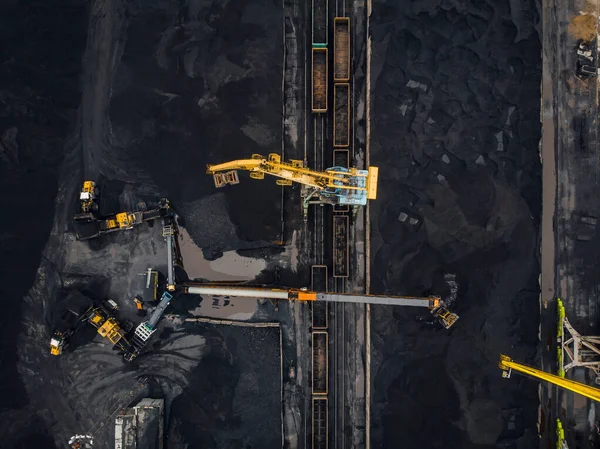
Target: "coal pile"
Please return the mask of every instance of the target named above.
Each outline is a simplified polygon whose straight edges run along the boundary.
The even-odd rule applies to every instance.
[[[24,413],[29,401],[16,369],[17,351],[15,341],[21,329],[22,298],[33,283],[42,252],[52,225],[60,164],[64,153],[65,142],[75,123],[80,99],[79,78],[81,71],[81,58],[86,38],[87,12],[85,3],[78,1],[55,1],[51,0],[31,6],[28,2],[4,2],[0,7],[0,38],[2,45],[0,52],[0,186],[3,219],[0,225],[0,284],[2,312],[0,320],[0,340],[2,359],[0,378],[0,431],[3,447],[52,447],[52,442],[42,422],[35,414]]]
[[[375,447],[465,448],[532,447],[537,444],[537,382],[521,379],[503,380],[496,365],[499,353],[508,353],[518,360],[535,363],[539,317],[538,253],[541,198],[540,161],[538,156],[541,61],[537,3],[530,1],[430,1],[374,1],[371,29],[373,39],[371,89],[372,97],[371,164],[381,166],[378,200],[372,205],[373,229],[372,292],[417,295],[439,294],[461,318],[450,332],[430,324],[411,309],[373,308],[373,365],[372,442]]]
[[[199,419],[210,414],[209,394],[223,379],[208,376],[201,384],[192,380],[202,369],[200,355],[224,344],[212,339],[206,345],[197,334],[178,331],[166,336],[154,353],[140,357],[133,366],[125,366],[118,355],[97,342],[71,345],[77,349],[59,360],[50,358],[47,347],[57,292],[66,279],[63,272],[67,247],[76,244],[65,231],[77,204],[76,194],[84,177],[97,180],[101,186],[101,214],[133,207],[140,199],[150,203],[161,197],[170,198],[190,234],[213,260],[226,250],[261,248],[278,237],[280,189],[272,182],[256,182],[241,174],[243,184],[216,192],[211,177],[205,174],[205,165],[279,150],[281,138],[282,5],[276,1],[160,1],[128,0],[111,2],[97,1],[34,4],[14,1],[0,8],[2,42],[0,74],[4,82],[0,92],[0,168],[4,210],[11,212],[0,233],[3,252],[3,291],[2,346],[3,354],[1,420],[2,447],[52,447],[104,417],[134,385],[139,374],[160,378],[168,400],[186,388],[187,397],[202,397],[204,412],[192,416]],[[239,374],[231,377],[227,408],[221,417],[237,434],[230,439],[270,448],[280,436],[280,395],[276,389],[265,390],[262,380],[247,385],[244,370],[253,368],[244,357],[253,351],[233,351],[235,335],[226,343],[227,366]],[[133,256],[136,237],[131,234],[112,236],[84,247],[101,268],[112,265],[115,251]],[[184,410],[179,407],[181,441],[196,437]],[[124,274],[130,260],[105,279],[105,287],[117,289],[117,277]],[[95,443],[99,447],[111,447],[112,441],[104,431]],[[253,400],[256,391],[266,394],[263,402]],[[22,355],[17,372],[17,337]],[[215,439],[219,444],[227,439],[225,433]],[[211,372],[212,366],[209,359],[204,368]],[[40,381],[53,387],[40,389]]]
[[[247,245],[243,242],[276,240],[279,227],[280,190],[270,178],[262,182],[250,179],[247,173],[240,172],[241,184],[216,191],[211,177],[205,173],[206,165],[250,157],[252,153],[267,154],[281,147],[281,105],[282,47],[282,4],[272,0],[249,2],[234,0],[228,2],[205,0],[197,1],[128,2],[126,40],[115,73],[109,110],[113,142],[103,157],[122,167],[127,166],[130,172],[140,172],[172,200],[194,240],[210,259],[213,250],[225,251]],[[261,224],[246,219],[250,206],[254,215],[263,217]]]
[[[227,327],[197,324],[198,329],[210,348],[203,356],[198,368],[190,373],[190,383],[172,403],[169,444],[176,448],[178,440],[191,445],[208,449],[257,447],[270,448],[282,447],[281,402],[281,365],[279,345],[279,328],[260,329]]]

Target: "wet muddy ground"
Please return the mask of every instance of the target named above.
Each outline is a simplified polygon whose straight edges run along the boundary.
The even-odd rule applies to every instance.
[[[539,315],[539,288],[538,233],[540,216],[539,93],[541,62],[540,41],[535,27],[540,18],[534,2],[493,1],[481,2],[374,2],[372,19],[372,117],[376,117],[372,127],[371,162],[381,167],[378,199],[373,208],[373,248],[372,291],[414,295],[441,295],[461,317],[450,332],[416,320],[414,312],[396,309],[373,308],[373,399],[372,434],[374,447],[407,446],[429,448],[533,447],[537,438],[537,383],[516,377],[505,381],[496,365],[500,353],[507,353],[519,360],[535,364]]]

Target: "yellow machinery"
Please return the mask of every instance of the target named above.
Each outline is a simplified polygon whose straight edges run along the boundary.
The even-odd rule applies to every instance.
[[[107,316],[105,311],[100,308],[96,308],[91,310],[87,318],[88,322],[98,329],[97,330],[99,335],[110,340],[113,345],[117,345],[125,336],[125,332],[114,318]]]
[[[76,235],[79,240],[86,240],[99,237],[100,235],[117,231],[129,230],[143,223],[151,222],[157,219],[166,217],[173,213],[168,199],[161,199],[157,207],[151,210],[147,210],[145,203],[140,203],[135,211],[131,212],[122,212],[100,219],[91,213],[83,213],[75,215],[73,221]]]
[[[435,318],[448,330],[458,319],[458,315],[450,312],[442,300],[438,296],[422,297],[410,297],[348,294],[334,293],[322,293],[309,291],[302,289],[278,289],[254,287],[207,284],[189,284],[183,287],[185,293],[193,294],[219,296],[281,300],[316,301],[351,303],[390,305],[422,307],[429,309],[431,315]]]
[[[344,205],[365,205],[367,200],[374,200],[377,196],[378,168],[373,166],[365,170],[359,170],[355,168],[331,167],[322,172],[317,171],[304,167],[303,161],[298,160],[282,161],[280,155],[272,153],[266,158],[258,154],[253,154],[251,159],[236,160],[216,165],[207,165],[207,174],[213,174],[217,187],[239,182],[237,175],[231,174],[236,170],[250,171],[250,177],[254,179],[264,179],[265,174],[279,178],[276,183],[282,186],[289,186],[293,183],[299,183],[312,191],[304,197],[311,197],[317,194],[325,202]],[[219,172],[227,172],[225,177]]]
[[[507,355],[500,355],[500,360],[498,365],[503,371],[502,377],[509,378],[512,370],[528,375],[536,379],[548,382],[559,387],[584,396],[593,400],[600,402],[600,389],[595,388],[587,385],[536,369],[513,361]]]
[[[109,218],[105,220],[106,226],[106,230],[111,230],[115,229],[126,230],[132,229],[136,225],[142,222],[141,218],[141,214],[139,212],[133,213],[123,212],[115,215],[114,218]]]
[[[98,205],[96,201],[98,194],[98,189],[95,182],[90,180],[86,180],[88,181],[84,181],[82,189],[80,193],[81,213],[87,213],[96,212],[98,209]]]
[[[109,312],[102,307],[91,308],[84,318],[93,326],[97,329],[97,332],[101,337],[106,338],[116,347],[122,352],[124,358],[129,361],[136,357],[137,352],[131,343],[126,337],[126,332],[115,318],[111,316]]]

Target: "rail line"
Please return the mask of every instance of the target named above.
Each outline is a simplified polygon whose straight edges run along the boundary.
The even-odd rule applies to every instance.
[[[345,316],[345,304],[337,303],[332,307],[333,321],[333,353],[334,378],[333,389],[334,397],[332,415],[334,422],[333,445],[335,449],[344,449],[346,441],[344,436],[345,432],[345,411],[346,407],[345,394],[345,367],[346,355]],[[345,293],[346,281],[344,278],[335,278],[334,285],[335,292],[341,293]]]

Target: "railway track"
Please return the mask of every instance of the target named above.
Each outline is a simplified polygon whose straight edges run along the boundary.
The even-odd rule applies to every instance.
[[[334,449],[341,449],[345,448],[345,440],[344,436],[345,422],[346,397],[345,392],[346,353],[345,316],[345,304],[341,303],[335,303],[332,308],[332,321],[333,325],[330,331],[334,336],[332,343],[333,349],[332,359],[333,363],[333,402],[332,417],[334,425],[333,434],[333,445]],[[335,278],[334,291],[340,293],[345,293],[345,289],[346,283],[344,278]]]

